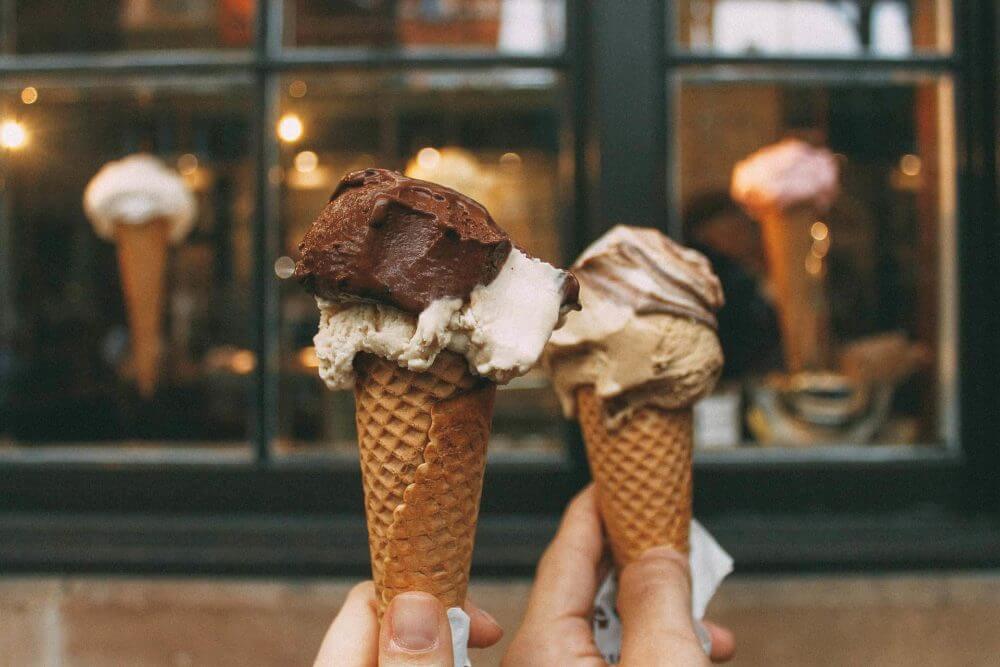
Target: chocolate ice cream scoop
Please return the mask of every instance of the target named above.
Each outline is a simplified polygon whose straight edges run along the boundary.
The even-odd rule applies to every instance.
[[[396,172],[372,168],[346,175],[302,241],[295,275],[317,298],[322,320],[315,341],[320,375],[333,390],[353,385],[353,360],[358,353],[373,354],[415,371],[426,371],[444,349],[463,355],[475,373],[500,384],[529,371],[537,361],[547,340],[568,310],[578,307],[579,284],[573,276],[517,249],[481,204],[448,187],[403,176]]]
[[[300,245],[301,256],[294,275],[314,294],[329,301],[363,300],[390,305],[417,315],[436,300],[454,297],[466,302],[475,287],[493,282],[513,247],[506,233],[498,227],[484,207],[465,195],[443,186],[403,176],[397,172],[373,168],[346,174]]]

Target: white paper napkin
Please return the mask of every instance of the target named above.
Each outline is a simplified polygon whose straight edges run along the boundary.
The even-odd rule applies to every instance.
[[[690,534],[690,554],[689,559],[692,581],[692,607],[695,630],[707,654],[711,651],[710,637],[701,622],[709,602],[722,581],[733,569],[733,560],[700,523],[692,519]],[[607,662],[617,665],[620,655],[622,630],[620,620],[616,610],[617,586],[616,572],[612,570],[601,584],[595,597],[593,629],[596,644]]]
[[[455,607],[447,609],[447,616],[451,631],[453,647],[454,667],[472,667],[468,657],[468,644],[470,629],[470,618],[460,607]]]

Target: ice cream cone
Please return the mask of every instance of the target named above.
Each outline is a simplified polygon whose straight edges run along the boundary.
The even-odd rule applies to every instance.
[[[776,211],[759,216],[770,274],[778,306],[785,360],[787,370],[793,373],[822,365],[825,343],[825,305],[819,259],[814,260],[814,273],[809,272],[808,265],[815,241],[810,233],[817,219],[815,213],[807,207],[797,207],[790,210]]]
[[[466,597],[496,385],[470,373],[464,357],[444,351],[426,372],[413,372],[393,362],[370,354],[359,355],[355,361],[356,416],[372,567],[380,618],[393,596],[406,591],[423,591],[435,595],[446,608],[462,606]]]
[[[149,398],[155,393],[159,373],[160,351],[160,338],[165,286],[165,278],[170,224],[166,218],[156,218],[141,224],[116,224],[114,229],[118,255],[120,277],[126,302],[127,313],[131,337],[132,355],[138,389],[142,397]]]
[[[614,430],[608,430],[603,400],[596,395],[592,386],[582,386],[576,392],[578,416],[597,493],[598,503],[616,564],[620,569],[653,546],[668,546],[686,554],[689,549],[689,536],[692,508],[692,408],[669,409],[648,405],[637,408]]]

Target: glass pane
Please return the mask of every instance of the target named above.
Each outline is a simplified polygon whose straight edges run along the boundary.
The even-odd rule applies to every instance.
[[[836,2],[821,0],[680,0],[667,5],[676,8],[674,20],[674,42],[683,50],[729,54],[843,56],[860,56],[905,57],[917,52],[950,53],[952,49],[951,0],[843,0]]]
[[[565,26],[565,0],[285,0],[284,41],[287,46],[325,46],[418,49],[457,49],[525,54],[559,53],[564,46]]]
[[[3,16],[0,20],[0,36],[3,52],[21,54],[179,49],[230,48],[247,48],[253,41],[256,0],[90,0],[86,2],[62,2],[27,0],[15,0],[3,3]]]
[[[680,122],[674,137],[680,157],[674,176],[686,238],[712,258],[723,281],[728,301],[720,317],[720,333],[728,362],[720,394],[703,407],[706,422],[720,432],[705,438],[705,445],[735,445],[745,438],[755,443],[808,445],[941,442],[954,435],[954,296],[955,166],[953,94],[949,79],[915,78],[880,82],[779,80],[762,72],[726,70],[688,73],[675,81]],[[756,207],[745,197],[740,205],[729,192],[734,165],[759,149],[789,137],[828,149],[841,187],[831,206],[791,203]],[[771,163],[758,162],[758,192],[787,193],[806,182],[815,183],[799,157],[779,165],[771,153]],[[782,155],[797,155],[785,144]]]
[[[281,113],[277,128],[281,139],[281,228],[283,251],[288,258],[297,258],[297,245],[345,172],[375,165],[391,168],[457,188],[486,205],[500,225],[528,251],[552,262],[562,262],[559,216],[568,209],[562,200],[567,147],[562,117],[563,93],[560,77],[552,71],[503,69],[468,73],[443,72],[289,75],[282,80]],[[319,380],[311,341],[317,330],[318,312],[314,300],[292,279],[282,282],[280,445],[284,451],[323,450],[354,452],[353,398],[349,392],[329,392]],[[553,397],[542,375],[534,373],[516,380],[498,392],[492,451],[561,452],[561,425]]]
[[[167,80],[129,79],[115,86],[100,79],[73,78],[72,82],[47,79],[5,83],[0,138],[4,146],[0,212],[0,440],[8,445],[104,443],[110,445],[142,441],[245,442],[254,357],[250,349],[250,223],[253,203],[253,165],[248,147],[250,80],[183,76]],[[83,201],[88,182],[110,161],[141,152],[162,160],[162,166],[128,167],[104,179],[86,214]],[[88,219],[103,221],[106,226],[93,226]]]

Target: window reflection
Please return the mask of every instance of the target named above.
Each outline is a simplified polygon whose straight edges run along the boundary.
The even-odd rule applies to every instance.
[[[532,54],[555,53],[563,48],[565,28],[565,0],[368,0],[285,0],[285,43],[290,46],[330,46],[417,49],[440,48]]]
[[[950,157],[954,141],[950,83],[946,80],[891,84],[721,83],[708,74],[691,76],[680,84],[679,168],[677,179],[683,203],[683,222],[689,242],[707,252],[723,281],[728,301],[719,319],[726,359],[724,392],[735,392],[745,404],[739,409],[744,436],[761,444],[841,444],[935,442],[950,434],[949,416],[955,399],[949,379],[954,341],[953,303],[947,296],[953,289],[954,172]],[[791,137],[832,151],[839,168],[840,193],[827,209],[794,208],[777,219],[733,200],[729,186],[734,165],[760,148]]]
[[[293,142],[282,136],[281,205],[282,261],[274,267],[278,277],[286,276],[301,237],[327,201],[338,180],[347,172],[377,164],[457,188],[485,204],[500,225],[529,252],[552,262],[562,263],[559,217],[567,211],[559,163],[563,151],[560,79],[553,71],[501,70],[465,73],[450,71],[284,77],[280,118],[296,117],[302,126]],[[282,280],[282,384],[280,412],[280,447],[285,451],[323,448],[350,453],[355,452],[353,399],[349,392],[329,392],[318,379],[312,343],[319,317],[314,300],[293,280]],[[541,374],[530,374],[498,392],[492,443],[493,452],[562,452],[562,427],[551,391]],[[275,132],[283,136],[280,120]]]
[[[0,132],[5,139],[0,192],[0,268],[0,439],[11,444],[88,443],[107,441],[245,441],[254,359],[249,338],[250,233],[253,175],[247,144],[249,124],[248,83],[242,79],[178,78],[168,81],[128,79],[118,85],[77,77],[72,84],[46,79],[13,84],[4,92],[2,117],[24,129],[24,141],[16,148],[17,132]],[[108,162],[137,153],[154,156],[191,191],[197,211],[190,232],[165,250],[159,305],[141,345],[156,354],[137,354],[136,322],[128,307],[119,243],[100,238],[84,213],[83,198],[88,181]],[[153,265],[148,249],[138,254],[139,265]],[[143,219],[135,228],[150,229],[156,222]]]
[[[252,41],[256,0],[90,0],[86,2],[42,2],[35,0],[15,0],[4,4],[12,6],[12,11],[2,11],[0,37],[4,52],[21,54],[212,48],[247,48]]]
[[[948,52],[951,48],[950,3],[940,0],[889,0],[832,2],[825,0],[685,0],[676,4],[676,38],[681,45],[693,51],[712,51],[722,54],[796,55],[905,57],[916,51],[933,51]]]

